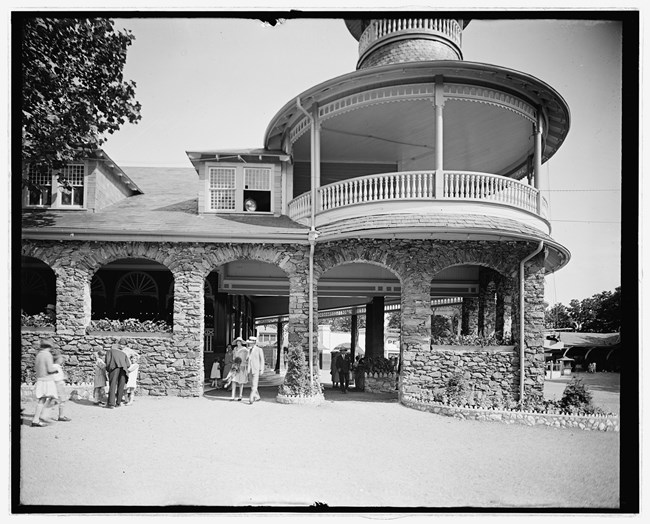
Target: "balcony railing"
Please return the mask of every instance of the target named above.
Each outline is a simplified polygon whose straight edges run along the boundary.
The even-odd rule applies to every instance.
[[[497,203],[527,211],[545,217],[546,200],[538,197],[540,191],[516,180],[497,175],[473,172],[449,171],[412,171],[371,175],[345,180],[317,188],[317,204],[315,214],[360,204],[383,202],[396,202],[409,200],[424,201],[472,201]],[[306,193],[289,202],[288,217],[298,221],[309,217],[311,213],[311,193]]]
[[[452,19],[416,19],[406,18],[404,19],[383,19],[373,20],[360,37],[359,42],[359,54],[360,56],[370,47],[379,40],[390,35],[403,34],[411,32],[424,32],[441,35],[447,38],[460,47],[461,33],[461,28],[458,22]]]

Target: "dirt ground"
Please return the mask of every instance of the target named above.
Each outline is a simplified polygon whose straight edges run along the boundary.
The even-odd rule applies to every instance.
[[[283,405],[275,402],[276,387],[261,389],[262,401],[249,406],[248,401],[230,402],[228,392],[213,389],[200,398],[139,397],[133,405],[110,410],[82,401],[69,401],[70,422],[53,422],[46,428],[29,427],[35,403],[26,403],[20,433],[20,495],[22,504],[62,506],[59,511],[66,514],[66,506],[91,506],[87,511],[107,512],[109,508],[171,512],[178,505],[193,506],[199,511],[240,512],[247,507],[296,509],[323,503],[331,508],[408,512],[414,508],[617,508],[619,503],[619,434],[459,420],[402,407],[393,395],[333,391],[328,385],[323,405]]]

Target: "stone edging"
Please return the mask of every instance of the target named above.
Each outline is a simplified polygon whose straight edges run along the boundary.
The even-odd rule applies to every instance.
[[[427,402],[404,395],[401,400],[402,404],[408,407],[441,415],[463,419],[497,421],[508,424],[541,425],[560,428],[571,428],[585,430],[608,431],[620,432],[620,424],[619,417],[615,415],[596,416],[537,413],[531,412],[495,410],[490,409],[458,407],[446,405],[435,402]]]
[[[81,383],[79,384],[65,384],[65,390],[70,399],[87,399],[91,400],[93,398],[94,388],[94,383]],[[36,400],[35,395],[35,384],[21,384],[21,401],[27,401]]]
[[[167,338],[171,339],[173,337],[173,333],[165,332],[141,332],[119,331],[101,331],[91,330],[87,331],[87,335],[97,338],[106,337],[117,338],[121,337],[128,338]]]
[[[325,400],[323,395],[311,396],[289,396],[278,394],[276,397],[276,402],[283,404],[298,404],[305,405],[303,404],[317,405],[323,403]]]

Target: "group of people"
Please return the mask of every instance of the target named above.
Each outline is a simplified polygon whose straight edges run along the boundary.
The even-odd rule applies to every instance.
[[[132,349],[128,347],[125,340],[120,340],[120,344],[115,344],[107,351],[100,349],[95,356],[94,393],[93,398],[96,405],[105,406],[110,409],[124,405],[131,405],[134,401],[139,369],[139,354]],[[109,388],[107,402],[105,402],[106,388],[107,384]]]
[[[133,402],[136,389],[139,366],[139,355],[126,345],[125,341],[121,341],[121,347],[115,344],[107,351],[100,349],[95,355],[94,392],[93,398],[96,405],[107,405],[110,409],[122,405],[128,405]],[[35,373],[36,377],[35,392],[37,403],[34,416],[31,423],[31,427],[44,427],[48,425],[42,420],[45,408],[56,407],[53,420],[65,422],[72,421],[67,415],[65,383],[66,377],[63,367],[67,359],[51,338],[45,338],[40,341],[40,347],[35,359]],[[104,402],[107,383],[109,387],[108,402]]]
[[[249,399],[249,405],[261,399],[258,389],[260,375],[264,372],[265,362],[263,350],[258,346],[256,337],[252,336],[245,342],[242,337],[236,337],[234,349],[229,343],[226,347],[223,369],[223,388],[231,387],[231,401],[242,401],[244,387],[250,380],[251,388]],[[215,361],[211,371],[212,387],[217,387],[222,374],[219,361]]]
[[[347,348],[343,348],[331,353],[331,364],[330,373],[332,377],[333,388],[340,388],[343,393],[347,393],[349,388],[350,376],[353,372],[355,383],[355,389],[362,392],[365,388],[365,372],[363,364],[363,357],[357,355],[353,364],[351,360]]]

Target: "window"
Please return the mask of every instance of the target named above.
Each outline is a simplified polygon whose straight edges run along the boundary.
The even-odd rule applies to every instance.
[[[85,180],[85,164],[72,164],[64,167],[59,177],[50,169],[46,172],[40,172],[30,169],[29,174],[30,181],[41,190],[29,189],[26,196],[26,205],[31,206],[37,206],[59,208],[80,208],[84,206]]]
[[[208,202],[207,211],[228,212],[272,212],[272,167],[267,165],[260,165],[246,164],[233,166],[208,166],[207,188],[208,192]]]

